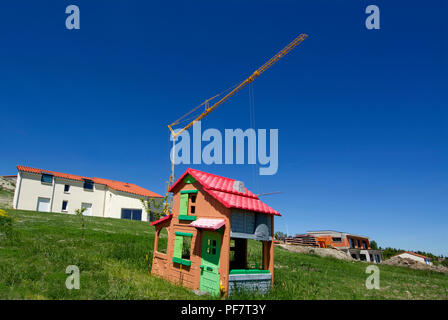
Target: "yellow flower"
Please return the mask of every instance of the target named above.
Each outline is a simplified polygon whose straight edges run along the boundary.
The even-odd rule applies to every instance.
[[[8,217],[8,214],[6,213],[7,212],[1,209],[0,210],[0,216],[7,217]]]

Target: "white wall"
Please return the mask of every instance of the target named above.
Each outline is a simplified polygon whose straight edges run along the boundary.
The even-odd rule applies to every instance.
[[[17,209],[17,201],[19,194],[21,183],[21,174],[22,173],[18,172],[16,183],[16,186],[14,194],[13,203],[13,208],[16,209]]]
[[[144,197],[140,196],[109,189],[107,206],[108,216],[114,218],[121,218],[121,209],[138,209],[142,210],[142,221],[147,221],[146,214],[144,207],[139,199]]]
[[[148,198],[142,196],[109,189],[106,193],[106,211],[108,217],[117,218],[121,218],[121,209],[138,209],[142,210],[142,221],[148,221],[148,215],[145,210],[145,209],[140,200],[142,198],[148,201]],[[156,199],[156,201],[162,201],[162,199]]]
[[[103,216],[104,208],[104,198],[106,186],[99,184],[94,184],[94,188],[93,191],[89,190],[84,190],[84,185],[83,181],[70,180],[57,177],[54,177],[55,184],[53,202],[51,209],[52,212],[62,212],[62,203],[65,199],[68,201],[66,213],[75,214],[75,210],[81,208],[82,203],[88,203],[92,204],[91,213],[92,211],[92,216]],[[68,193],[63,192],[65,184],[71,185]]]
[[[37,210],[38,197],[50,198],[50,211],[71,214],[75,214],[75,210],[81,208],[82,203],[88,203],[92,204],[92,216],[116,218],[121,219],[121,209],[142,209],[142,221],[148,221],[147,214],[140,200],[143,196],[136,195],[111,189],[104,185],[98,184],[94,184],[94,191],[84,190],[82,181],[71,180],[58,177],[53,177],[53,184],[41,183],[41,174],[36,174],[25,172],[19,172],[17,179],[17,186],[15,192],[13,204],[15,208],[17,200],[17,209],[24,210]],[[62,204],[64,200],[68,200],[66,211],[62,211]],[[68,193],[64,192],[64,188],[65,184],[71,185]],[[162,201],[160,198],[155,201]]]
[[[416,256],[408,253],[401,253],[403,254],[399,254],[398,257],[411,259],[425,264],[425,259],[421,257]],[[432,261],[426,264],[428,264],[432,265]]]
[[[25,210],[30,210],[37,211],[37,201],[38,197],[48,198],[52,199],[53,184],[45,184],[41,182],[41,175],[30,173],[24,172],[20,172],[21,179],[20,183],[16,186],[15,197],[16,199],[16,192],[18,195],[18,203],[16,209]]]

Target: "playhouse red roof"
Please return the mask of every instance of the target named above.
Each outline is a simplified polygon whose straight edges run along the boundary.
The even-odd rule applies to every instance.
[[[234,183],[236,180],[219,176],[212,174],[189,168],[185,172],[171,187],[169,191],[171,192],[184,178],[188,173],[192,176],[203,186],[204,190],[226,207],[258,212],[280,216],[280,213],[261,201],[260,201],[258,197],[246,188],[244,188],[245,192],[239,192],[233,188]]]
[[[106,179],[93,177],[92,178],[76,175],[63,173],[47,170],[38,169],[30,167],[18,165],[17,167],[18,171],[28,172],[38,174],[50,174],[54,176],[71,180],[82,181],[87,179],[93,181],[94,183],[101,184],[105,185],[112,189],[120,191],[143,196],[148,197],[161,198],[162,196],[155,193],[147,189],[143,188],[131,183],[127,183],[113,180]]]
[[[168,214],[170,215],[167,215],[159,219],[152,222],[151,225],[152,226],[154,226],[164,221],[168,220],[173,217],[173,214]]]

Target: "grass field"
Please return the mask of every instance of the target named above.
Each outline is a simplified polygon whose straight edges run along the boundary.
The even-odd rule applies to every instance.
[[[102,218],[86,217],[87,223],[85,240],[81,240],[81,229],[78,217],[71,215],[51,213],[42,213],[5,209],[15,220],[13,225],[14,233],[7,238],[0,228],[0,299],[210,299],[210,296],[197,296],[189,290],[172,284],[149,274],[145,256],[152,257],[154,229],[144,222]],[[398,267],[380,265],[381,290],[366,290],[365,285],[367,264],[362,262],[351,262],[304,254],[292,253],[280,248],[275,248],[275,285],[273,290],[265,296],[241,294],[232,298],[265,299],[448,299],[448,276],[444,274]],[[67,275],[65,271],[68,265],[77,265],[81,272],[81,288],[77,290],[68,290],[65,286]],[[249,242],[249,262],[261,261],[261,251],[255,242]]]

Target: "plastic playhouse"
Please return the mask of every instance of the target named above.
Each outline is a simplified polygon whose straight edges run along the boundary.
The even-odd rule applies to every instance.
[[[173,206],[171,214],[151,223],[156,229],[152,270],[153,274],[198,291],[207,292],[213,295],[228,295],[237,290],[249,290],[265,293],[272,287],[274,275],[274,246],[273,242],[274,216],[281,216],[278,212],[259,200],[257,196],[244,187],[243,182],[191,169],[188,169],[171,187],[169,191],[173,194]],[[262,241],[262,262],[260,269],[247,269],[247,251],[248,239]],[[168,235],[165,251],[159,248],[161,233],[165,227]]]

